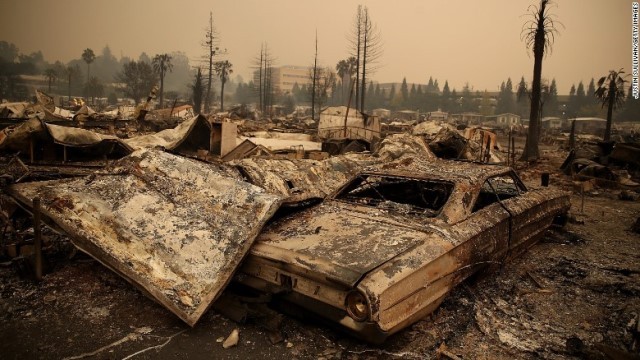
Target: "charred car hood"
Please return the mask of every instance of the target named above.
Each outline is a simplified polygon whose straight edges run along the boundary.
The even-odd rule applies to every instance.
[[[281,219],[267,226],[259,236],[251,251],[252,255],[290,264],[324,275],[329,280],[338,282],[348,286],[354,286],[365,274],[395,257],[427,241],[430,235],[428,231],[407,225],[390,217],[385,211],[340,203],[333,201],[328,201],[318,206],[298,214]]]

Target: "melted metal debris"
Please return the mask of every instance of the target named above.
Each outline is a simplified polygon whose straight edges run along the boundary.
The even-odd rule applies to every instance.
[[[125,140],[128,146],[137,150],[145,148],[149,148],[160,147],[169,150],[177,150],[180,146],[191,138],[193,151],[202,148],[209,151],[209,139],[210,135],[207,132],[206,136],[200,136],[203,134],[195,134],[194,129],[198,128],[210,130],[210,126],[206,118],[200,114],[190,119],[181,123],[174,128],[164,130],[153,134],[137,136],[130,139]]]
[[[155,150],[140,150],[116,163],[109,173],[97,173],[87,178],[12,185],[10,193],[25,206],[30,206],[34,197],[41,197],[42,213],[69,234],[74,244],[139,287],[190,325],[194,325],[226,285],[263,225],[279,207],[280,198],[245,182],[214,166]]]
[[[132,148],[115,136],[99,134],[93,131],[71,127],[49,124],[35,118],[26,121],[14,127],[5,129],[0,133],[0,150],[5,151],[18,151],[27,154],[30,152],[31,143],[32,139],[40,142],[63,145],[68,147],[85,148],[110,148],[112,153],[119,153],[125,155],[131,152]],[[100,151],[95,150],[96,157],[100,157]]]
[[[250,183],[261,187],[271,193],[286,197],[286,202],[295,202],[313,198],[323,198],[340,187],[348,179],[360,171],[364,167],[379,161],[374,158],[352,154],[341,156],[332,157],[321,161],[304,159],[305,160],[293,160],[250,158],[232,162],[230,163],[240,170]]]
[[[415,157],[424,160],[435,160],[436,157],[424,140],[423,138],[402,133],[404,134],[395,134],[387,136],[381,143],[375,154],[377,156],[382,160],[388,161],[397,160],[404,157]]]

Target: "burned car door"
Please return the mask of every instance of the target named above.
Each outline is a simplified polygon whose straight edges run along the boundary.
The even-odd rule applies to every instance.
[[[566,205],[566,201],[556,195],[557,191],[546,189],[529,191],[515,173],[510,172],[490,177],[484,183],[474,207],[474,212],[481,207],[500,207],[508,214],[506,243],[498,246],[494,255],[501,257],[500,261],[504,260],[502,253],[509,257],[514,257],[523,252],[536,241],[546,228],[550,225],[557,214],[561,213]]]
[[[488,180],[502,204],[511,216],[511,233],[509,245],[510,257],[513,257],[523,252],[529,247],[534,244],[553,221],[555,216],[564,211],[563,209],[566,205],[566,201],[561,197],[556,196],[558,191],[546,189],[527,190],[515,173],[510,173],[493,177]]]
[[[508,250],[508,245],[510,229],[510,216],[507,210],[500,203],[490,185],[486,182],[479,190],[469,217],[454,226],[459,235],[461,249],[456,253],[461,265],[458,276],[463,279],[480,268],[500,261],[500,254],[505,254]]]
[[[515,219],[510,208],[506,202],[510,199],[515,199],[525,192],[526,188],[515,174],[508,173],[490,177],[485,181],[476,203],[476,207],[491,203],[491,206],[498,206],[504,210],[508,215],[507,222],[507,233],[503,240],[507,240],[501,244],[500,249],[494,254],[504,260],[503,254],[508,254],[514,246],[513,242],[515,226],[514,225]]]

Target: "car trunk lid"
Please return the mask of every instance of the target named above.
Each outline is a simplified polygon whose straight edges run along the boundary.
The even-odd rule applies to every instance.
[[[430,234],[426,231],[394,219],[386,211],[377,209],[367,209],[340,204],[336,202],[327,202],[294,217],[289,217],[276,222],[267,227],[259,236],[251,251],[252,254],[296,265],[307,270],[325,273],[329,280],[336,281],[352,287],[367,273],[391,259],[425,242]]]

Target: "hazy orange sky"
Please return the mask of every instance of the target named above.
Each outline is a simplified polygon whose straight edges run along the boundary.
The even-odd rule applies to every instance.
[[[372,79],[382,82],[400,82],[404,76],[409,83],[426,83],[430,76],[438,79],[441,89],[447,79],[450,87],[460,90],[467,81],[476,90],[497,90],[501,82],[511,76],[515,86],[522,75],[530,82],[533,60],[520,37],[528,6],[537,2],[532,0],[439,1],[427,0],[378,0],[364,1],[342,0],[216,0],[153,1],[145,0],[6,0],[2,7],[3,19],[0,23],[0,39],[15,43],[23,54],[41,50],[48,61],[60,60],[64,62],[80,57],[83,49],[91,48],[99,55],[106,44],[118,58],[122,55],[137,58],[142,51],[150,55],[175,51],[185,51],[194,66],[204,52],[201,46],[211,10],[220,39],[220,46],[228,50],[226,57],[234,66],[235,72],[248,81],[252,59],[259,54],[261,44],[266,41],[276,59],[276,65],[309,65],[313,63],[314,39],[316,29],[318,34],[319,59],[323,65],[334,67],[338,60],[348,57],[348,36],[358,4],[367,5],[371,17],[382,34],[383,52]],[[631,0],[557,0],[551,11],[564,26],[543,66],[543,78],[556,78],[561,95],[568,93],[571,84],[584,80],[585,88],[592,77],[598,78],[612,69],[624,68],[627,73],[631,73]]]

